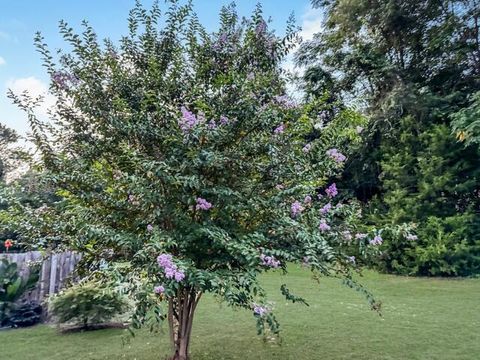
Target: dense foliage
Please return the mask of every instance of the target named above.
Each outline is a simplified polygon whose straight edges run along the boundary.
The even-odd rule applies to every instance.
[[[39,278],[39,267],[33,266],[26,277],[20,274],[16,263],[10,262],[5,259],[0,259],[0,326],[20,326],[24,324],[30,325],[40,320],[40,312],[38,308],[38,304],[31,304],[27,302],[19,302],[25,294],[36,286]]]
[[[32,110],[35,104],[31,99],[11,94],[15,102],[28,113],[36,145],[41,151],[45,173],[63,200],[42,210],[41,215],[50,226],[47,233],[30,234],[25,227],[23,236],[48,242],[49,247],[66,247],[83,253],[84,274],[127,283],[137,306],[131,325],[136,328],[148,321],[168,319],[175,359],[187,359],[193,315],[202,293],[213,293],[229,305],[247,309],[255,316],[259,332],[280,332],[273,308],[257,279],[261,272],[277,269],[287,273],[289,262],[306,264],[315,274],[341,277],[346,284],[366,294],[373,308],[379,307],[370,294],[352,279],[352,269],[381,243],[381,237],[376,233],[355,235],[359,208],[339,194],[334,179],[346,160],[344,153],[348,140],[358,138],[355,123],[362,123],[363,118],[346,109],[338,110],[326,124],[321,107],[298,104],[286,95],[286,76],[280,66],[283,58],[294,45],[296,38],[293,20],[288,24],[285,37],[279,38],[268,27],[259,6],[250,19],[239,19],[233,5],[222,9],[219,31],[209,35],[199,23],[190,6],[171,1],[163,20],[157,4],[148,12],[138,4],[129,16],[129,34],[122,38],[118,46],[106,39],[102,46],[88,23],[82,34],[77,34],[62,21],[59,29],[73,51],[61,54],[58,64],[39,35],[36,42],[52,80],[51,90],[58,100],[49,123],[41,123]],[[283,285],[280,290],[288,301],[306,303]]]
[[[479,29],[480,7],[477,0],[404,1],[395,0],[383,1],[319,1],[312,2],[326,12],[324,30],[304,45],[298,55],[298,61],[309,66],[306,75],[306,89],[309,93],[326,91],[344,95],[341,100],[352,99],[364,107],[369,119],[369,125],[364,132],[365,143],[346,166],[346,184],[362,201],[372,200],[370,222],[391,230],[385,233],[386,240],[382,248],[384,255],[379,267],[385,270],[410,274],[433,275],[468,275],[480,272],[479,170],[480,160],[478,146],[472,146],[478,133],[475,115],[478,111],[478,92],[480,88],[480,47]],[[467,146],[458,140],[468,140]]]
[[[4,182],[9,172],[10,172],[18,166],[21,161],[26,155],[22,150],[18,144],[20,137],[13,129],[11,129],[0,123],[0,181]]]
[[[42,250],[46,243],[50,241],[49,235],[54,235],[51,230],[54,225],[54,220],[51,216],[48,222],[46,219],[49,208],[55,205],[60,199],[55,193],[56,189],[48,183],[43,174],[33,169],[31,169],[20,177],[11,181],[8,184],[0,182],[0,252],[8,251],[5,245],[10,243],[9,252],[19,252],[29,250]],[[37,239],[42,238],[45,240],[33,243],[27,240],[32,236]],[[20,234],[28,232],[29,236],[24,240]]]
[[[128,303],[125,297],[120,292],[113,289],[94,282],[88,282],[75,285],[59,293],[52,296],[49,300],[49,313],[58,324],[63,324],[67,323],[77,325],[82,329],[86,330],[111,319],[115,316],[123,313],[128,310]]]

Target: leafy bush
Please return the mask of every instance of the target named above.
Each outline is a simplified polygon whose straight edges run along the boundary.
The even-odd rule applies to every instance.
[[[18,316],[19,314],[16,302],[19,301],[26,292],[34,288],[39,278],[39,268],[35,266],[31,268],[28,277],[22,277],[19,273],[16,263],[11,263],[5,259],[1,259],[0,264],[0,326],[15,326],[15,323],[20,323]],[[16,320],[14,324],[11,323],[11,318],[14,315]]]
[[[49,311],[53,316],[57,323],[72,323],[80,326],[84,329],[88,329],[93,325],[107,321],[113,318],[114,316],[125,312],[128,308],[126,299],[118,292],[112,289],[92,282],[88,282],[73,286],[50,298]]]
[[[480,242],[475,240],[475,233],[479,233],[476,225],[475,216],[469,213],[464,213],[443,218],[434,216],[430,216],[423,222],[412,227],[405,225],[384,228],[383,235],[385,241],[382,246],[382,255],[376,265],[384,272],[392,272],[407,275],[442,276],[468,276],[480,273]]]

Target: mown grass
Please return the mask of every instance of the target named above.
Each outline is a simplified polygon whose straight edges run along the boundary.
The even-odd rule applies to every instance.
[[[277,273],[264,276],[263,281],[276,305],[276,312],[282,326],[282,344],[266,343],[256,336],[255,323],[252,314],[244,311],[235,311],[220,304],[210,297],[205,297],[202,301],[195,321],[191,353],[193,360],[222,359],[418,359],[480,359],[480,279],[455,280],[399,277],[367,272],[362,281],[383,303],[383,318],[369,310],[367,303],[358,293],[342,286],[335,279],[324,279],[319,285],[311,280],[309,272],[295,268],[286,278]],[[122,345],[123,330],[101,330],[90,332],[67,334],[58,334],[54,328],[44,325],[26,329],[0,331],[0,360],[128,359],[145,360],[164,359],[169,352],[166,333],[154,334],[142,331],[126,345]],[[280,296],[278,289],[282,283],[287,283],[291,289],[308,300],[311,307],[288,303]]]

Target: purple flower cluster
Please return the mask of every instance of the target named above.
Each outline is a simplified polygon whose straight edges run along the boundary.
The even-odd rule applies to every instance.
[[[355,264],[356,260],[355,256],[348,256],[347,259],[350,263]]]
[[[283,133],[285,130],[285,126],[283,123],[281,124],[276,128],[275,127],[274,134],[278,135]]]
[[[73,85],[77,85],[79,81],[79,79],[74,75],[66,72],[62,72],[58,71],[53,73],[52,78],[53,82],[60,88],[63,90],[67,90],[68,89],[70,84]]]
[[[165,290],[164,286],[160,285],[158,287],[157,285],[154,289],[154,292],[157,294],[162,294],[166,291]]]
[[[294,217],[295,217],[303,211],[304,209],[302,205],[299,201],[294,201],[291,205],[291,216]]]
[[[367,234],[365,233],[357,233],[355,236],[355,238],[359,240],[363,239],[367,237]]]
[[[147,231],[149,232],[153,231],[154,228],[153,227],[151,224],[148,224],[147,227]]]
[[[176,283],[182,281],[185,277],[185,273],[181,270],[178,269],[177,265],[174,264],[172,260],[172,255],[168,254],[162,254],[157,257],[157,262],[159,266],[163,269],[165,273],[165,277],[169,279],[175,279]]]
[[[312,197],[310,195],[306,195],[308,196],[305,196],[304,200],[304,204],[308,205],[312,203]]]
[[[226,46],[228,42],[228,34],[226,33],[220,33],[218,37],[218,39],[213,45],[214,50],[220,51],[224,49]]]
[[[333,148],[326,151],[326,154],[336,162],[338,163],[342,163],[346,160],[346,156],[344,155],[335,148]]]
[[[200,113],[198,118],[195,114],[187,109],[183,106],[181,108],[182,117],[179,119],[178,123],[181,129],[184,133],[188,133],[190,131],[196,126],[205,120],[204,115],[203,117]]]
[[[380,235],[376,235],[373,239],[368,242],[372,245],[376,245],[374,246],[381,245],[383,242],[383,240]]]
[[[196,200],[196,209],[198,210],[202,210],[206,211],[210,209],[212,206],[212,204],[205,199],[204,198],[198,197]]]
[[[331,227],[327,224],[325,219],[321,219],[320,222],[319,228],[321,232],[323,232],[327,231],[331,229]]]
[[[254,304],[253,310],[254,314],[258,315],[258,316],[262,317],[267,314],[270,310],[268,307],[256,304]]]
[[[210,120],[207,125],[209,129],[215,129],[219,126],[217,125],[227,125],[231,122],[230,121],[227,116],[221,115],[223,116],[220,116],[218,123],[213,119]],[[198,119],[199,123],[206,122],[206,121],[205,117],[203,113],[199,113],[198,117],[197,115],[197,121]]]
[[[335,197],[338,193],[338,191],[335,183],[332,183],[325,191],[327,195],[331,198]]]
[[[275,258],[274,256],[269,256],[261,253],[260,258],[262,262],[262,265],[273,268],[278,268],[280,265],[280,261]]]
[[[287,109],[291,109],[296,107],[297,105],[295,101],[294,101],[286,95],[279,95],[274,98],[274,101],[278,104]]]
[[[141,205],[140,204],[140,203],[136,196],[132,194],[131,193],[128,197],[128,202],[135,206]]]
[[[331,209],[332,207],[331,203],[327,203],[327,204],[323,206],[320,210],[320,213],[323,215],[327,214]]]
[[[230,120],[226,116],[222,115],[222,117],[221,115],[219,121],[221,125],[225,125],[229,124]]]
[[[261,19],[256,26],[255,31],[256,35],[258,36],[262,35],[266,32],[267,28],[267,23],[264,21],[266,20]]]
[[[309,143],[305,145],[302,149],[302,150],[304,153],[308,153],[311,149],[312,145]]]
[[[418,236],[413,234],[408,234],[406,237],[407,240],[414,241],[418,239]]]

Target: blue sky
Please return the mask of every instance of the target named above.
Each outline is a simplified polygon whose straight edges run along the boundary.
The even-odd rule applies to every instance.
[[[114,40],[127,32],[127,13],[133,6],[135,0],[0,0],[0,122],[16,130],[23,135],[28,131],[26,118],[10,101],[6,96],[7,89],[11,88],[14,92],[20,92],[27,88],[34,96],[44,92],[48,89],[48,79],[41,65],[40,57],[33,47],[33,38],[36,31],[41,31],[51,49],[65,48],[64,44],[58,32],[58,22],[62,19],[66,21],[75,29],[81,30],[80,22],[87,19],[97,32],[100,38],[108,37]],[[249,16],[259,1],[262,5],[265,15],[272,18],[272,26],[280,35],[284,30],[286,20],[293,11],[300,27],[304,38],[308,38],[320,29],[320,15],[317,10],[311,9],[309,0],[237,0],[237,8],[240,15]],[[230,3],[230,0],[194,0],[194,7],[203,25],[210,31],[215,31],[218,21],[218,13],[221,6]],[[142,0],[143,5],[148,7],[154,0]],[[165,8],[165,2],[160,0],[161,8]],[[41,116],[45,109],[40,109]]]

